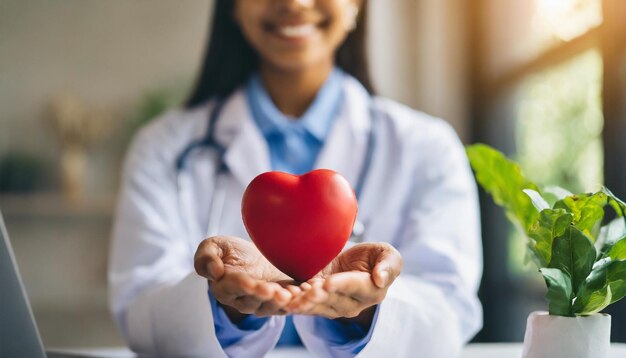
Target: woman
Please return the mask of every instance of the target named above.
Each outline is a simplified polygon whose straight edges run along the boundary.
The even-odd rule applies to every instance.
[[[121,331],[132,349],[144,355],[261,357],[278,345],[303,343],[315,356],[395,356],[454,357],[481,326],[481,309],[476,293],[481,273],[480,234],[475,186],[460,142],[448,124],[384,99],[373,96],[364,55],[365,3],[361,0],[217,0],[210,43],[198,85],[184,109],[168,113],[139,132],[128,155],[114,230],[110,269],[111,307]],[[356,189],[359,199],[359,217],[365,228],[361,241],[348,248],[311,281],[297,285],[267,262],[249,240],[241,219],[240,206],[244,188],[258,174],[272,169],[301,174],[316,168],[329,168],[341,173]]]

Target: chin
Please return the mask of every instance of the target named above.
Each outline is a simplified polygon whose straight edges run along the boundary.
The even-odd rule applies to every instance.
[[[288,55],[282,54],[280,56],[274,59],[266,59],[269,64],[276,69],[281,70],[288,72],[297,72],[318,67],[326,62],[318,57],[313,58],[308,54],[292,54]]]

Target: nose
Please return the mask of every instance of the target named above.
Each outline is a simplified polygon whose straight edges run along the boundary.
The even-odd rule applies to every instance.
[[[294,1],[289,1],[293,3],[294,3],[295,6],[297,6],[309,8],[313,6],[315,0],[292,0]]]
[[[315,0],[279,0],[283,5],[287,7],[291,10],[296,10],[309,9],[313,7],[315,2]]]

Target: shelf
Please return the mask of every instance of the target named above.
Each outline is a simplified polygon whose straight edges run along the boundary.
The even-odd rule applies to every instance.
[[[28,194],[0,194],[0,209],[5,217],[20,217],[24,216],[28,217],[57,218],[107,218],[112,217],[115,205],[116,194],[105,195],[94,198],[87,198],[80,202],[75,203],[67,201],[60,193],[30,193]]]

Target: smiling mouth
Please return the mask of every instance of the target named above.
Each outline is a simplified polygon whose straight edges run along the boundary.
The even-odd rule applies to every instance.
[[[282,26],[276,27],[275,32],[285,37],[290,38],[300,38],[307,37],[313,34],[316,30],[316,26],[312,24],[303,24],[301,25],[294,25]]]
[[[327,25],[325,21],[318,23],[309,22],[291,23],[285,23],[281,24],[273,23],[266,23],[264,26],[265,30],[287,40],[297,41],[300,40],[305,40],[313,36],[319,30]]]

